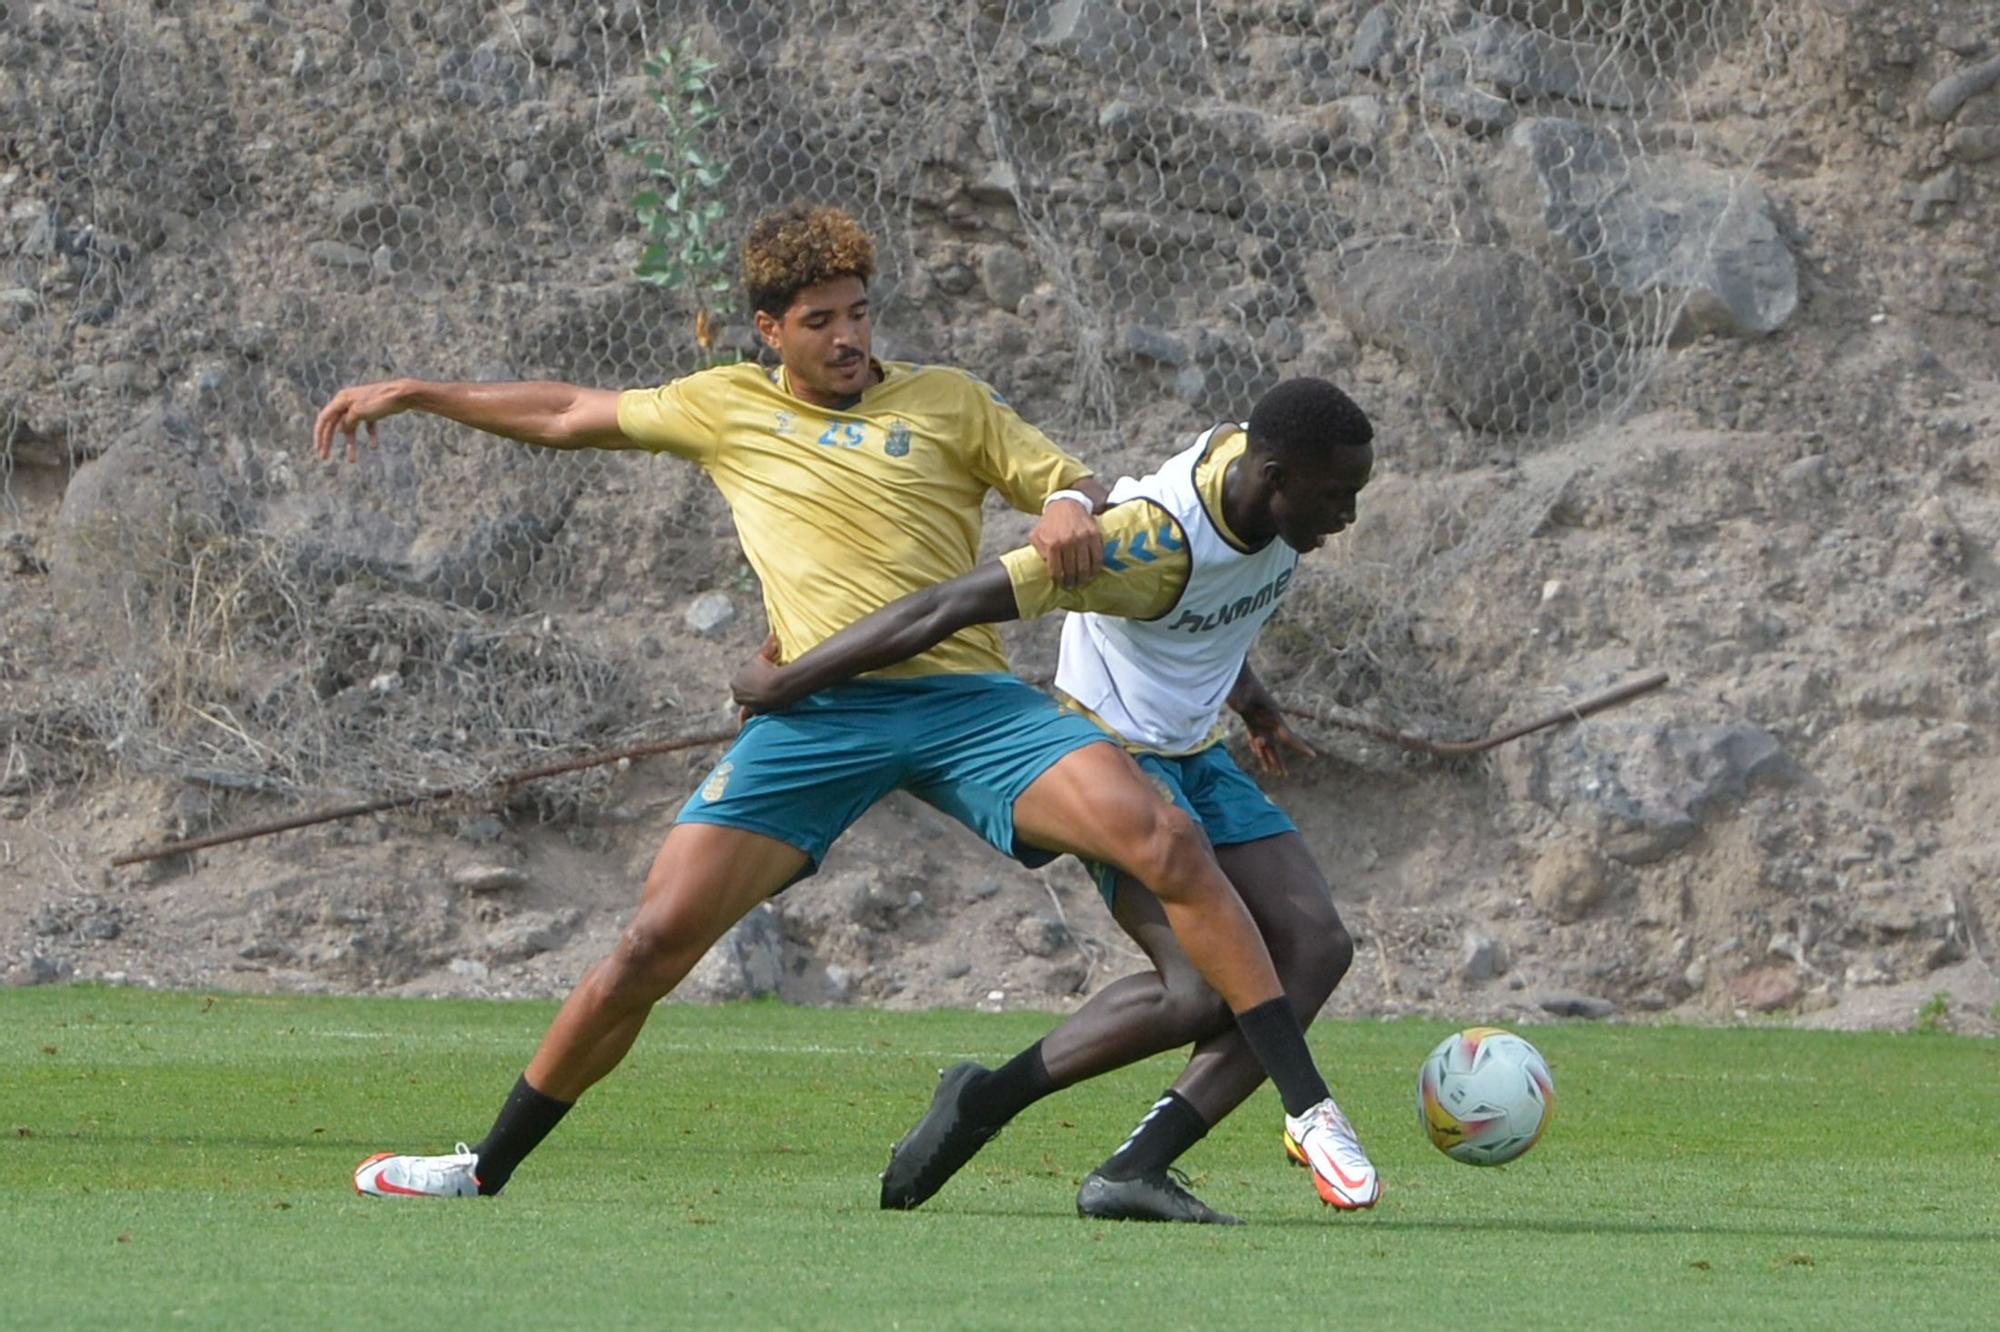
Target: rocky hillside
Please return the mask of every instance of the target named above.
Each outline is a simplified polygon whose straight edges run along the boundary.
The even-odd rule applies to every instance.
[[[550,456],[407,420],[354,469],[306,459],[310,414],[339,383],[393,373],[649,384],[698,364],[692,316],[711,304],[730,352],[744,341],[726,295],[698,296],[751,211],[801,194],[849,205],[882,237],[881,353],[967,365],[1109,473],[1138,469],[1288,373],[1335,377],[1377,418],[1383,463],[1355,531],[1321,556],[1257,658],[1322,754],[1270,787],[1305,829],[1363,946],[1334,1011],[1519,1017],[1634,1014],[1995,1030],[2000,874],[1994,539],[2000,535],[2000,29],[1978,0],[1672,0],[1606,8],[1543,0],[1322,5],[1076,0],[1055,4],[440,3],[407,11],[368,0],[200,5],[49,1],[0,9],[0,967],[8,979],[500,994],[558,994],[617,932],[664,828],[714,748],[113,870],[131,847],[386,794],[481,783],[552,758],[722,727],[728,669],[764,636],[756,589],[707,482],[664,460]],[[897,797],[716,950],[688,992],[834,1002],[1062,1007],[1140,961],[1072,865],[1027,874],[915,801]],[[1473,736],[1658,668],[1672,684],[1635,703],[1458,764],[1413,756],[1335,723]],[[1053,625],[1013,635],[1022,671],[1047,669]],[[1026,520],[995,511],[988,546],[1012,543]]]

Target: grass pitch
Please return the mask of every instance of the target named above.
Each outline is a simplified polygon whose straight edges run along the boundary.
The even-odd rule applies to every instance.
[[[808,1010],[769,1005],[662,1009],[624,1068],[593,1092],[497,1201],[384,1203],[352,1194],[350,1168],[374,1149],[438,1151],[481,1134],[553,1012],[548,1004],[213,996],[83,988],[0,991],[0,1324],[16,1329],[77,1326],[943,1328],[1058,1326],[1209,1327],[1995,1327],[2000,1316],[2000,1043],[1940,1036],[1558,1025],[1526,1029],[1557,1078],[1557,1118],[1533,1153],[1497,1171],[1454,1165],[1419,1136],[1412,1102],[1416,1065],[1447,1027],[1419,1022],[1320,1025],[1312,1042],[1386,1181],[1382,1204],[1360,1216],[1325,1211],[1277,1147],[1278,1105],[1268,1088],[1185,1159],[1201,1196],[1251,1223],[1234,1229],[1084,1223],[1073,1214],[1073,1191],[1178,1069],[1166,1057],[1059,1095],[1032,1109],[923,1210],[878,1212],[875,1181],[889,1145],[925,1107],[937,1067],[961,1057],[1002,1058],[1045,1031],[1048,1016]]]

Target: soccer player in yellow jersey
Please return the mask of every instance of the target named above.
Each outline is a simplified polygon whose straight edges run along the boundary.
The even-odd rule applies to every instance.
[[[1274,1081],[1300,1099],[1326,1094],[1255,923],[1188,818],[1149,786],[1126,753],[1010,675],[992,629],[971,625],[903,663],[825,693],[799,710],[749,723],[682,810],[649,871],[638,910],[610,953],[581,977],[481,1142],[446,1155],[377,1154],[356,1169],[355,1188],[374,1197],[495,1194],[583,1092],[622,1060],[653,1008],[749,908],[814,870],[834,838],[890,789],[908,789],[1030,865],[1070,852],[1120,867],[1150,887],[1197,968],[1225,998]],[[503,437],[550,447],[634,448],[677,454],[703,468],[729,501],[746,557],[762,579],[768,617],[782,652],[802,654],[842,625],[919,587],[966,572],[976,558],[982,497],[993,488],[1022,510],[1044,512],[1033,539],[1054,581],[1071,584],[1094,573],[1101,545],[1090,511],[1106,494],[1082,466],[1017,417],[980,382],[954,369],[880,362],[870,355],[871,240],[839,209],[794,206],[758,219],[743,245],[743,273],[758,332],[781,362],[774,372],[749,364],[711,368],[657,388],[619,392],[552,383],[449,384],[400,379],[341,389],[316,418],[314,448],[328,459],[342,437],[353,460],[359,432],[400,411],[426,411]]]
[[[879,611],[784,667],[771,645],[739,670],[732,688],[752,713],[789,707],[824,686],[905,655],[968,624],[1030,617],[1067,607],[1056,686],[1071,704],[1120,741],[1181,808],[1197,818],[1260,927],[1297,1012],[1309,1021],[1345,973],[1354,951],[1321,872],[1293,824],[1231,760],[1217,720],[1225,702],[1245,718],[1254,755],[1267,767],[1282,767],[1281,746],[1305,752],[1246,660],[1250,645],[1289,587],[1300,555],[1350,524],[1373,465],[1372,425],[1350,398],[1324,380],[1305,378],[1280,383],[1257,403],[1246,426],[1218,425],[1147,477],[1120,481],[1100,522],[1106,537],[1104,572],[1080,587],[1064,589],[1027,548]],[[1144,890],[1109,867],[1096,866],[1099,885],[1118,922],[1148,954],[1155,970],[1114,981],[1043,1039],[997,1070],[966,1062],[946,1071],[927,1113],[895,1149],[883,1178],[882,1206],[912,1208],[931,1196],[1014,1115],[1054,1091],[1167,1048],[1195,1042],[1188,1067],[1121,1147],[1086,1178],[1076,1201],[1081,1214],[1099,1218],[1226,1222],[1169,1173],[1171,1164],[1263,1081],[1258,1062]],[[1379,1179],[1343,1120],[1331,1162],[1311,1161],[1296,1134],[1285,1139],[1294,1158],[1313,1165],[1323,1198],[1339,1207],[1366,1207],[1379,1195]]]

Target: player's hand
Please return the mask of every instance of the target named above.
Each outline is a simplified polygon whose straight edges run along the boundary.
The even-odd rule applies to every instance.
[[[407,410],[402,381],[388,381],[342,388],[322,409],[314,422],[313,447],[321,461],[331,459],[337,436],[345,435],[347,459],[351,463],[359,460],[357,433],[365,425],[370,448],[380,447],[377,422],[386,417]]]
[[[1254,677],[1249,688],[1236,691],[1230,699],[1230,705],[1242,719],[1248,733],[1249,748],[1259,770],[1268,774],[1289,775],[1283,752],[1287,750],[1307,758],[1316,757],[1316,752],[1290,729],[1275,698]]]
[[[1030,533],[1029,542],[1047,565],[1052,580],[1058,587],[1073,588],[1086,584],[1102,570],[1103,538],[1097,522],[1088,506],[1065,498],[1050,504]]]
[[[743,662],[732,677],[730,688],[732,697],[739,709],[739,721],[745,721],[758,714],[782,710],[796,700],[790,696],[785,686],[785,669],[778,661],[779,645],[776,634],[770,634],[757,652]]]

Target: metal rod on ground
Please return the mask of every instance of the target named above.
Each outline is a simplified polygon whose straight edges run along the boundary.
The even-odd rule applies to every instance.
[[[1290,707],[1280,709],[1286,714],[1361,733],[1408,750],[1444,757],[1462,757],[1481,753],[1527,735],[1565,722],[1574,721],[1622,703],[1664,685],[1669,679],[1668,672],[1657,672],[1546,715],[1497,735],[1476,740],[1442,741],[1402,734],[1370,723],[1329,715],[1319,710]]]
[[[463,788],[440,788],[334,808],[227,832],[206,835],[135,850],[113,858],[110,864],[120,866],[160,859],[220,845],[263,837],[314,825],[510,788],[524,783],[629,759],[637,759],[727,741],[737,733],[733,730],[664,741],[652,742],[507,773],[484,784]]]

